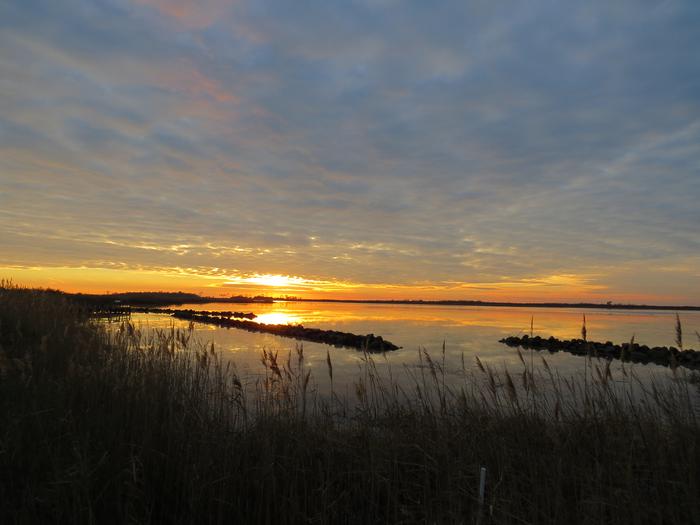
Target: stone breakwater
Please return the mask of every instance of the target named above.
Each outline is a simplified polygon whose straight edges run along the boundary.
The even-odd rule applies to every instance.
[[[170,314],[175,318],[214,325],[227,328],[233,328],[256,332],[265,333],[302,340],[327,344],[340,347],[347,347],[374,352],[392,351],[401,348],[375,334],[360,335],[344,332],[311,328],[307,328],[301,325],[278,325],[257,323],[251,321],[219,316],[220,312],[212,312],[212,316],[207,312],[186,310],[175,310]]]
[[[613,344],[610,340],[604,343],[588,341],[582,339],[560,340],[553,337],[545,338],[538,336],[531,337],[525,335],[521,337],[513,336],[507,337],[498,341],[508,346],[539,350],[546,350],[552,352],[564,351],[576,355],[589,355],[610,359],[619,359],[626,361],[641,363],[652,363],[667,366],[682,366],[693,369],[700,369],[700,351],[690,349],[682,350],[672,347],[651,347],[634,343]]]
[[[197,314],[215,318],[220,318],[229,319],[233,318],[246,319],[254,319],[258,316],[251,312],[247,313],[231,311],[223,311],[189,310],[162,308],[138,307],[131,307],[130,310],[133,314],[134,312],[143,313],[152,313],[173,315],[177,313]]]
[[[106,318],[113,317],[128,317],[133,313],[144,313],[165,314],[172,315],[176,312],[181,312],[196,313],[213,317],[219,317],[228,319],[235,318],[251,320],[257,318],[256,314],[249,312],[250,313],[231,311],[218,311],[186,310],[154,307],[113,306],[111,305],[107,307],[100,307],[92,308],[90,313],[94,317],[102,317]]]

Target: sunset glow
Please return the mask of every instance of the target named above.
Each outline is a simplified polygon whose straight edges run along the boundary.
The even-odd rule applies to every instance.
[[[289,289],[308,287],[313,286],[314,282],[300,277],[268,274],[261,275],[257,274],[249,277],[237,277],[231,278],[224,283],[226,285],[255,285],[278,288]]]
[[[698,517],[695,474],[700,398],[700,42],[700,0],[352,0],[0,0],[0,392],[0,420],[10,425],[0,436],[0,466],[11,475],[0,477],[0,524],[51,521],[71,523],[616,523],[653,521],[681,525]]]

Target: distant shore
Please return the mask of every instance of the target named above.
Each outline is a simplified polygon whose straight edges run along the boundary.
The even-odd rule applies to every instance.
[[[216,297],[208,297],[190,293],[176,292],[125,292],[110,294],[66,294],[91,303],[118,303],[135,306],[158,306],[192,304],[227,303],[249,304],[254,303],[268,304],[274,302],[310,302],[368,304],[427,305],[454,306],[501,307],[536,308],[566,308],[589,309],[618,310],[654,310],[677,311],[700,311],[700,306],[684,305],[659,305],[603,303],[521,302],[466,300],[438,300],[342,299],[315,299],[295,297],[248,296]]]
[[[425,305],[470,306],[499,307],[555,308],[603,309],[614,310],[620,309],[643,310],[696,311],[700,311],[700,306],[683,305],[675,306],[598,303],[561,303],[551,302],[547,303],[517,302],[501,302],[466,300],[403,300],[335,299],[275,298],[275,301],[300,302],[319,302],[342,303],[377,304]]]

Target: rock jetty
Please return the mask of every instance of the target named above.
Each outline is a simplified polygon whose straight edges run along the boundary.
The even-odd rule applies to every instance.
[[[207,312],[187,310],[175,310],[170,314],[175,318],[214,325],[227,328],[236,328],[252,332],[269,333],[274,335],[327,344],[340,347],[347,347],[374,352],[392,351],[401,348],[375,334],[360,335],[344,332],[311,328],[307,328],[302,325],[286,325],[264,324],[236,318],[242,316],[221,316],[221,312]]]
[[[217,311],[195,310],[188,309],[188,310],[164,308],[136,307],[131,307],[130,311],[133,313],[135,312],[142,313],[153,313],[174,315],[176,313],[199,314],[215,318],[232,319],[230,318],[249,319],[251,320],[257,318],[256,314],[249,312],[249,313],[230,311]]]
[[[98,306],[90,309],[90,315],[93,317],[103,318],[116,317],[128,317],[133,313],[146,313],[165,314],[172,315],[176,312],[183,312],[196,313],[214,317],[247,319],[251,320],[257,318],[256,314],[249,312],[250,313],[231,311],[216,311],[188,310],[165,308],[142,306],[119,306],[110,305],[106,306]]]
[[[562,340],[553,337],[545,338],[538,336],[531,337],[525,335],[521,337],[511,336],[501,339],[500,342],[510,347],[519,347],[537,350],[546,350],[550,352],[564,351],[576,355],[591,355],[603,358],[642,363],[652,363],[667,366],[681,366],[693,369],[700,369],[700,351],[690,349],[680,350],[674,347],[651,347],[634,343],[613,344],[610,340],[604,343],[588,341],[582,339]]]

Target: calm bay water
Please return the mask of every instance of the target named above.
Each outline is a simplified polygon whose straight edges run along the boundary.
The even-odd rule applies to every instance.
[[[445,350],[445,366],[448,378],[455,381],[464,381],[463,364],[467,370],[474,370],[477,356],[484,363],[498,370],[505,368],[517,372],[522,366],[516,351],[498,342],[504,336],[530,333],[530,316],[534,317],[534,334],[544,337],[553,336],[564,339],[580,337],[582,318],[585,313],[589,340],[624,342],[635,336],[635,341],[641,344],[670,346],[675,344],[675,311],[592,310],[553,308],[473,307],[425,305],[397,305],[299,302],[276,302],[271,304],[240,305],[224,303],[197,305],[183,305],[177,308],[197,310],[226,311],[234,310],[257,313],[257,322],[277,324],[302,324],[307,327],[332,329],[361,334],[375,333],[403,348],[374,358],[380,371],[391,367],[394,377],[402,377],[401,368],[409,372],[420,365],[418,350],[423,347],[435,360],[442,360],[443,342]],[[302,342],[277,336],[196,324],[195,330],[200,341],[212,342],[225,357],[234,361],[240,372],[249,377],[256,377],[263,371],[260,358],[263,349],[273,350],[284,356]],[[317,343],[303,342],[306,367],[312,368],[315,384],[322,390],[327,384],[326,352],[332,357],[335,384],[351,385],[357,376],[363,357],[361,352],[347,348],[338,348]],[[562,353],[534,352],[526,351],[526,361],[539,368],[543,356],[552,368],[566,378],[584,373],[584,358]],[[165,315],[149,314],[135,314],[132,319],[145,330],[170,327],[186,328],[188,323]],[[700,331],[700,312],[682,312],[680,316],[684,331],[685,346],[698,349],[700,344],[694,331]],[[645,380],[657,379],[663,382],[672,375],[668,368],[650,364],[624,364],[625,368]],[[615,360],[611,366],[614,379],[624,382],[622,363]]]

